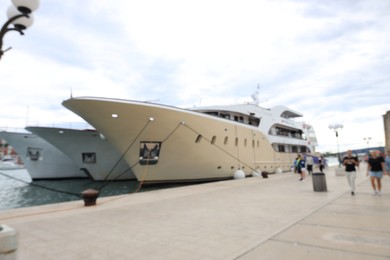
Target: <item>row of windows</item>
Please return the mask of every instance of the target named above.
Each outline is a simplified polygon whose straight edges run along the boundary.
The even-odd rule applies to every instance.
[[[300,130],[293,130],[279,127],[275,126],[277,127],[272,127],[269,132],[269,134],[274,135],[283,136],[300,139],[306,140],[307,139],[305,134]]]
[[[278,145],[273,145],[274,150],[278,152],[284,152],[301,153],[306,153],[310,152],[310,148],[309,150],[308,147],[304,146],[288,145],[282,144],[276,144]]]
[[[252,147],[255,147],[256,144],[258,148],[259,146],[260,148],[260,142],[261,141],[257,140],[258,141],[252,140]],[[198,135],[195,141],[195,143],[199,143],[201,141],[202,137],[202,135]],[[223,144],[226,145],[229,143],[229,137],[227,136],[225,136]],[[215,137],[214,135],[211,140],[211,144],[215,144],[217,139],[216,135]],[[237,136],[235,139],[235,146],[238,146],[239,142],[239,138]],[[246,138],[244,140],[244,146],[247,146],[248,144],[248,142]]]
[[[302,153],[307,153],[311,150],[307,148],[309,147],[296,145],[278,144],[274,144],[273,147],[275,151],[280,152]],[[255,148],[255,146],[260,147],[260,142],[261,141],[257,140],[258,141],[252,140],[252,147]],[[202,135],[198,135],[195,141],[195,143],[200,143],[202,139]],[[214,136],[211,139],[211,144],[215,144],[218,137]],[[229,137],[225,136],[223,144],[227,145],[229,141]],[[239,138],[237,136],[235,139],[235,146],[238,146],[239,142]],[[246,138],[244,140],[244,145],[245,147],[249,144]]]
[[[220,112],[216,111],[211,111],[207,112],[203,112],[210,115],[211,115],[220,117],[225,119],[237,121],[238,122],[256,126],[259,126],[260,122],[260,118],[255,117],[251,114],[250,116],[244,115],[238,115],[227,113]]]

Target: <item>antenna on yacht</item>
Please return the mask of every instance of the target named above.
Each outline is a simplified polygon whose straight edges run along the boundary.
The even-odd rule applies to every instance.
[[[259,93],[260,87],[258,83],[257,89],[251,96],[253,100],[252,103],[252,104],[259,105],[260,101],[259,100]]]
[[[249,103],[254,104],[258,106],[261,102],[268,102],[268,99],[262,100],[264,101],[260,101],[259,96],[260,91],[260,87],[258,83],[257,89],[251,96],[253,100],[253,101]]]

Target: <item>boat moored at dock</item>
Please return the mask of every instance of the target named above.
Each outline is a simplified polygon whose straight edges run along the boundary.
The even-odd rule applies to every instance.
[[[153,103],[114,99],[91,97],[82,97],[65,100],[63,105],[80,116],[108,138],[124,157],[139,181],[152,182],[176,182],[218,180],[232,178],[235,171],[240,170],[248,176],[254,172],[265,171],[271,173],[278,170],[289,171],[297,153],[307,153],[314,152],[315,140],[308,139],[310,135],[315,134],[312,128],[310,133],[303,122],[296,122],[292,119],[301,115],[283,106],[268,109],[262,108],[255,104],[250,103],[228,106],[217,106],[186,109]]]
[[[48,127],[30,126],[25,129],[39,136],[56,147],[74,161],[79,167],[82,170],[95,181],[117,180],[134,179],[136,178],[128,165],[121,155],[110,142],[108,142],[104,136],[95,130],[85,130],[62,128]]]
[[[4,139],[14,148],[21,159],[30,176],[33,180],[52,179],[81,178],[87,178],[87,175],[79,169],[79,168],[69,157],[52,145],[38,136],[30,133],[0,131],[0,138]]]

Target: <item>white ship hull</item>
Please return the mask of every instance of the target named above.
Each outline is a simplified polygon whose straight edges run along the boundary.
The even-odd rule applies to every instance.
[[[80,116],[106,136],[108,140],[114,144],[132,168],[139,181],[154,182],[193,181],[210,180],[232,178],[236,170],[240,169],[248,176],[255,170],[273,172],[278,168],[288,172],[297,153],[276,152],[269,140],[268,135],[259,127],[184,109],[148,103],[100,98],[73,98],[63,102],[63,105]],[[143,155],[146,146],[150,152],[157,146],[157,151],[149,159]],[[253,114],[260,113],[255,110]]]
[[[97,131],[91,130],[81,130],[61,128],[41,127],[26,127],[27,130],[39,136],[59,149],[70,158],[95,181],[117,180],[136,179],[136,178],[125,160],[121,158],[121,154],[115,149],[113,145],[103,138]]]
[[[87,177],[71,159],[55,147],[38,136],[28,133],[19,133],[0,131],[0,137],[6,140],[15,150],[23,162],[30,176],[33,180],[48,179],[81,178],[85,178]]]

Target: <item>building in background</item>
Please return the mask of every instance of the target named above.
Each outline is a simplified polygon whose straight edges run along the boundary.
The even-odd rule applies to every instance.
[[[390,111],[386,111],[388,112],[384,115],[383,116],[384,124],[385,142],[385,151],[390,150]]]
[[[14,148],[6,142],[6,140],[0,138],[0,158],[1,160],[4,156],[8,156],[17,159],[19,161],[20,159],[16,152]]]

